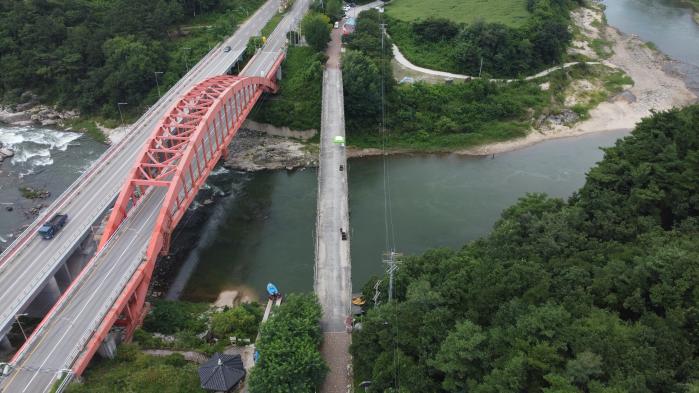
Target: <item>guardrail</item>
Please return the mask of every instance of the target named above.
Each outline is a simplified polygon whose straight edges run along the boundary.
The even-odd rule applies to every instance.
[[[74,197],[82,192],[79,187],[90,182],[93,176],[103,171],[117,153],[123,151],[128,144],[139,134],[133,131],[140,128],[156,114],[160,108],[173,98],[169,98],[165,100],[159,100],[146,115],[142,116],[136,124],[132,126],[128,136],[117,144],[111,147],[85,172],[78,177],[61,196],[30,225],[0,256],[0,276],[7,268],[7,261],[22,249],[19,249],[31,239],[47,217],[61,211]],[[63,236],[60,240],[64,243],[53,255],[39,272],[24,289],[20,295],[0,317],[0,331],[5,328],[4,324],[11,322],[14,315],[36,295],[37,287],[43,284],[57,268],[59,263],[69,256],[97,219],[112,203],[123,184],[119,184],[108,193],[109,197],[102,200],[97,209],[92,209],[89,222],[83,222],[80,231],[74,232],[67,242]],[[165,97],[176,92],[183,84],[192,80],[195,72],[214,58],[213,54],[221,47],[221,43],[215,47],[195,65],[187,75],[179,80],[168,92]]]

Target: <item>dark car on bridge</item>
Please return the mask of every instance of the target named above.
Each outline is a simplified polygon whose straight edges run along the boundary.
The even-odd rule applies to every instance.
[[[50,240],[62,229],[66,222],[68,217],[66,214],[56,214],[37,231],[45,239]]]

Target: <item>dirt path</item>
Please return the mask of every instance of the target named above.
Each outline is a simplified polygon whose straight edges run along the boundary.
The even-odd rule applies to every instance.
[[[402,54],[397,46],[393,44],[392,49],[394,58],[397,63],[410,70],[426,75],[440,77],[446,79],[460,79],[464,80],[479,79],[479,77],[462,74],[458,74],[441,71],[420,67],[412,63]],[[593,61],[591,62],[571,62],[550,68],[533,75],[524,78],[524,80],[532,80],[546,76],[555,71],[568,68],[583,63],[590,65],[598,65],[604,63],[597,61]],[[489,79],[493,82],[512,82],[520,79]],[[606,64],[612,67],[614,65]]]

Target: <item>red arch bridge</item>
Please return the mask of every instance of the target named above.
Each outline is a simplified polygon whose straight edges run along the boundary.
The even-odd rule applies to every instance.
[[[114,271],[136,262],[138,266],[126,281],[115,284],[119,294],[86,340],[84,347],[75,349],[75,360],[72,364],[72,373],[80,375],[114,326],[122,327],[125,340],[130,340],[146,314],[146,296],[157,257],[168,252],[171,234],[220,158],[227,154],[228,146],[262,94],[277,91],[277,74],[284,57],[282,50],[266,76],[235,76],[225,75],[212,77],[199,83],[177,101],[160,121],[148,139],[123,186],[112,210],[99,245],[97,254],[36,329],[34,334],[16,354],[11,363],[16,364],[36,351],[35,341],[42,341],[46,333],[42,329],[49,319],[66,319],[71,317],[60,314],[70,300],[72,286],[89,287],[88,280],[101,281],[102,277],[94,277],[95,272],[87,272],[97,257],[106,259]],[[140,261],[132,261],[117,255],[103,255],[110,250],[109,244],[119,236],[114,236],[121,224],[139,214],[158,214],[145,251]],[[150,194],[165,195],[159,206],[146,202]],[[97,293],[87,301],[109,302]]]
[[[88,353],[94,354],[112,325],[124,326],[126,338],[130,339],[145,315],[145,299],[157,257],[168,253],[171,234],[220,158],[226,156],[229,145],[261,95],[266,92],[276,93],[278,88],[276,76],[284,56],[282,52],[270,72],[265,77],[224,75],[210,78],[198,84],[177,102],[159,123],[133,168],[130,177],[124,185],[113,208],[98,249],[102,249],[120,225],[145,195],[153,189],[158,187],[167,189],[143,262],[126,286],[88,346]],[[79,375],[87,365],[87,361],[78,363],[75,370]]]

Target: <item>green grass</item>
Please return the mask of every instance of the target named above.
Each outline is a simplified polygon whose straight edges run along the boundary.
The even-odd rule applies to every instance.
[[[197,393],[202,392],[199,384],[198,365],[185,361],[181,355],[176,354],[165,357],[150,356],[143,354],[138,346],[126,344],[119,346],[116,358],[112,360],[96,359],[85,372],[82,383],[74,383],[69,386],[68,393],[115,393],[130,392],[153,393],[165,392],[172,393]]]
[[[412,21],[432,17],[449,19],[459,23],[471,23],[481,20],[494,23],[501,23],[513,27],[518,27],[525,23],[530,15],[526,8],[527,0],[442,0],[438,1],[428,0],[394,0],[386,5],[386,12],[392,17],[406,21]]]
[[[261,31],[261,36],[265,37],[269,37],[269,36],[274,30],[279,23],[283,18],[285,14],[283,13],[278,13],[274,16],[273,16]]]
[[[92,118],[79,118],[65,122],[65,126],[70,128],[75,131],[85,133],[93,139],[101,143],[108,143],[108,139],[106,135],[98,128],[96,124],[96,120]],[[118,124],[114,121],[110,121],[108,125],[104,125],[110,128],[115,128]]]
[[[600,59],[605,59],[610,57],[613,53],[611,46],[611,42],[603,39],[596,38],[590,42],[590,46],[595,52]]]

